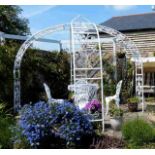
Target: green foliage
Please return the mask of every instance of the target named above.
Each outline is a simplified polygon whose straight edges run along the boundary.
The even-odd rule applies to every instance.
[[[155,149],[155,143],[148,143],[144,144],[141,148],[142,149]]]
[[[27,149],[31,148],[30,145],[27,140],[25,136],[22,135],[22,129],[18,127],[20,126],[15,125],[17,126],[13,126],[11,132],[12,130],[12,135],[13,135],[11,139],[12,139],[13,144],[13,148],[16,149]]]
[[[108,59],[103,59],[103,66],[104,70],[103,77],[104,89],[104,93],[107,97],[108,96],[115,94],[116,86],[116,81],[114,77],[114,73],[115,73],[114,71],[114,67]]]
[[[12,144],[11,137],[12,136],[11,127],[13,123],[13,119],[12,119],[9,117],[4,117],[0,116],[0,144],[1,148],[6,148],[4,149],[11,148],[12,148]]]
[[[4,118],[12,116],[13,115],[9,114],[10,109],[6,109],[6,103],[0,103],[0,117],[3,117]]]
[[[1,18],[0,25],[0,31],[11,34],[26,35],[30,34],[30,31],[28,27],[28,20],[24,18],[21,17],[22,10],[19,6],[11,5],[1,5],[0,8],[0,20]]]
[[[122,117],[123,115],[123,110],[119,108],[111,108],[109,111],[111,117]]]
[[[122,133],[124,138],[128,143],[128,145],[132,147],[134,146],[143,145],[144,143],[148,143],[153,141],[155,137],[155,132],[153,127],[145,121],[141,119],[133,119],[135,120],[131,120],[125,123],[124,124],[122,128]]]
[[[124,52],[118,52],[117,55],[118,58],[124,58],[126,53]]]
[[[5,110],[5,104],[4,103],[0,103],[0,116],[4,114],[5,113],[4,108]]]
[[[128,99],[128,103],[131,104],[135,104],[139,103],[139,98],[137,97],[132,97]]]
[[[8,110],[6,110],[6,105],[4,103],[0,103],[0,148],[12,148],[12,144],[11,137],[12,135],[11,128],[14,123],[14,120],[12,119],[12,115],[8,113]]]
[[[10,103],[10,104],[12,103],[13,93],[13,65],[15,57],[16,52],[19,47],[20,46],[14,43],[11,47],[9,46],[0,46],[0,89],[1,91],[0,96],[0,100],[6,103]]]
[[[145,98],[145,101],[148,102],[155,102],[155,97],[149,97]]]
[[[127,66],[125,67],[124,68],[120,73],[121,74],[123,74],[122,79],[123,77],[123,80],[121,92],[120,96],[121,100],[121,103],[125,104],[126,102],[127,104],[127,99],[131,97],[133,94],[134,96],[134,89],[135,89],[133,81],[134,81],[133,70],[134,72],[133,65],[128,61],[126,62]],[[119,72],[117,73],[119,74]]]
[[[38,49],[28,49],[27,53],[24,56],[23,61],[21,67],[21,83],[22,87],[21,89],[22,103],[29,103],[30,101],[35,102],[39,100],[43,100],[43,96],[45,93],[43,86],[43,82],[45,82],[50,86],[51,90],[52,96],[56,98],[67,98],[68,95],[67,86],[69,84],[70,74],[70,67],[68,59],[69,59],[69,54],[66,52],[62,52],[58,53],[57,51],[48,52],[46,51],[42,51]],[[1,89],[0,97],[0,101],[7,103],[8,107],[12,107],[13,93],[13,68],[15,56],[19,48],[19,44],[15,43],[14,43],[10,46],[11,45],[0,46],[0,91]]]
[[[35,102],[39,100],[39,99],[42,100],[42,97],[44,93],[43,82],[46,82],[49,86],[51,90],[52,97],[57,98],[67,98],[68,96],[68,92],[67,88],[69,83],[70,75],[70,67],[68,59],[70,55],[66,52],[62,52],[58,53],[58,51],[47,52],[38,50],[34,50],[30,49],[26,54],[23,61],[22,68],[21,76],[22,92],[22,96],[23,102],[27,103],[30,101]]]

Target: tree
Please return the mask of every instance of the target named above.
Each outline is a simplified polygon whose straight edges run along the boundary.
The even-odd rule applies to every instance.
[[[22,13],[22,9],[18,6],[10,5],[0,5],[0,31],[11,34],[23,35],[27,35],[30,34],[30,30],[28,26],[28,20],[26,18],[22,18],[21,13]]]

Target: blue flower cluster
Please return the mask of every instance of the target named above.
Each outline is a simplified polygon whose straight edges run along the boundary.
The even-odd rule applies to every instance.
[[[66,140],[68,144],[72,142],[75,142],[80,140],[83,135],[87,135],[92,133],[93,132],[93,128],[91,122],[90,123],[91,116],[85,113],[86,112],[81,110],[73,104],[69,102],[64,102],[64,104],[60,104],[55,106],[55,108],[53,108],[53,112],[54,112],[53,118],[55,121],[53,125],[59,126],[57,132],[58,135],[62,138]]]
[[[36,147],[40,145],[40,142],[44,137],[49,136],[53,134],[58,137],[63,139],[66,140],[67,144],[74,143],[80,140],[83,135],[87,135],[92,133],[93,132],[93,128],[91,122],[88,120],[90,120],[90,116],[71,103],[69,102],[65,102],[62,104],[54,104],[48,105],[47,103],[43,102],[37,102],[36,104],[32,105],[25,105],[22,109],[20,114],[21,114],[19,125],[22,129],[22,134],[26,137],[30,144],[32,146]]]
[[[27,139],[29,142],[31,146],[35,147],[40,144],[39,143],[41,139],[49,134],[50,134],[50,129],[52,124],[51,120],[52,121],[51,109],[49,105],[44,102],[37,102],[36,104],[32,105],[25,105],[22,109],[20,113],[20,117],[21,116],[19,121],[19,125],[22,129],[22,135],[24,135]]]

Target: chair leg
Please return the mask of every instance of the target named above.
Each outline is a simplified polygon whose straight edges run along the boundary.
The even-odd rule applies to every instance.
[[[108,99],[104,99],[106,100],[106,113],[104,114],[108,115],[109,109],[109,100]]]
[[[119,103],[121,101],[117,100],[115,101],[116,103],[117,108],[120,108]]]

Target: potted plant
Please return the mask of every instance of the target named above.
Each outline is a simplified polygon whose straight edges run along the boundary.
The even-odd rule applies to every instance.
[[[138,109],[139,98],[137,97],[132,97],[128,99],[128,108],[130,112],[136,112]]]
[[[116,130],[120,130],[122,125],[123,119],[123,110],[119,108],[114,108],[110,109],[109,113],[110,111],[110,122],[112,129]]]
[[[86,105],[84,108],[84,109],[89,111],[93,114],[97,112],[101,112],[101,105],[100,101],[96,100],[98,99],[94,99],[92,100],[88,103]]]

